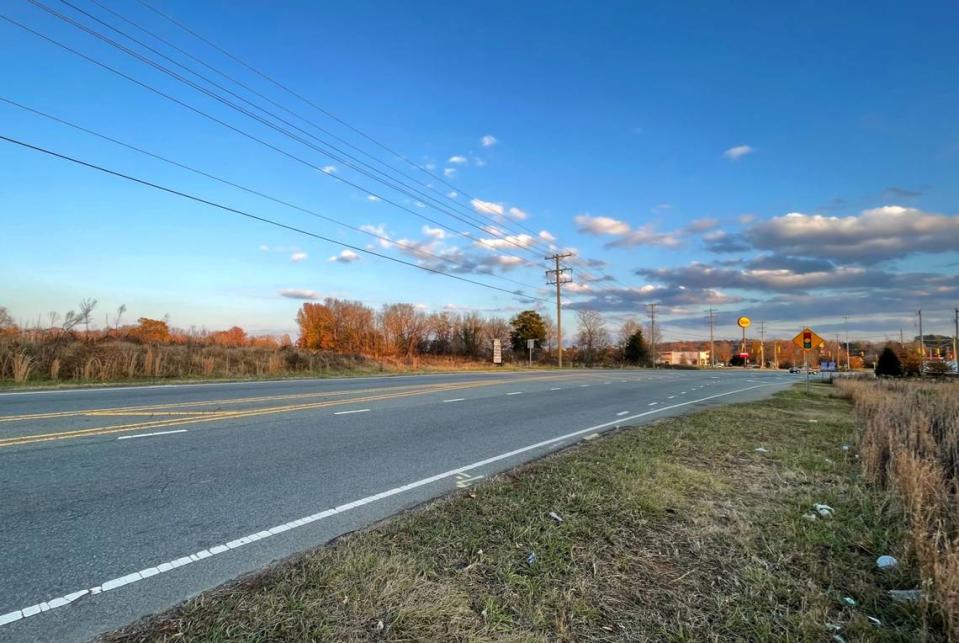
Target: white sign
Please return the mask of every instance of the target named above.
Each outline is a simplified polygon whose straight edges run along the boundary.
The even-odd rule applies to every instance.
[[[493,363],[498,364],[502,364],[502,349],[501,340],[497,339],[493,339]]]
[[[531,350],[535,348],[535,339],[528,339],[527,342],[527,348]]]

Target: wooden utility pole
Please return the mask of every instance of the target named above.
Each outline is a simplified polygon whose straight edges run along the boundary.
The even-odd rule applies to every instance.
[[[851,371],[850,344],[849,338],[848,321],[848,316],[844,316],[844,323],[846,339],[846,370]]]
[[[760,347],[760,368],[765,368],[765,321],[761,319],[760,324],[761,342]]]
[[[706,312],[709,325],[710,341],[710,366],[715,368],[714,330],[715,309],[709,307]]]
[[[650,342],[653,368],[655,368],[657,361],[656,345],[655,326],[655,309],[658,304],[654,303],[647,304],[650,317]]]
[[[956,364],[957,368],[957,374],[959,374],[959,352],[956,351],[959,349],[959,307],[957,307],[954,312],[955,312],[954,322],[955,324],[953,340],[953,360]]]
[[[560,261],[574,255],[568,252],[563,254],[557,253],[546,257],[546,260],[555,262],[555,269],[546,271],[547,281],[550,284],[555,284],[556,290],[556,319],[558,367],[562,368],[563,348],[563,341],[561,319],[561,285],[572,281],[571,273],[573,269],[566,267],[561,267]]]
[[[925,352],[925,348],[923,332],[922,315],[921,309],[917,311],[918,317],[920,349],[920,377],[924,376]]]

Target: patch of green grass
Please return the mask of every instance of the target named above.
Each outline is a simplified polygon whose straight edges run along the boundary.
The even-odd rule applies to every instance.
[[[861,484],[854,456],[842,450],[856,432],[848,402],[832,396],[829,386],[815,385],[807,396],[799,387],[759,402],[723,407],[616,434],[581,445],[302,556],[188,602],[170,612],[106,636],[108,641],[445,640],[497,641],[730,640],[830,640],[835,624],[847,640],[942,640],[940,633],[926,630],[919,607],[891,604],[886,589],[916,587],[916,573],[905,564],[893,574],[881,574],[873,566],[876,555],[892,552],[902,560],[902,517],[886,496]],[[834,517],[809,521],[803,517],[817,501],[834,507]],[[856,608],[843,604],[846,595],[858,601]],[[559,525],[548,516],[551,510],[564,518]],[[883,625],[875,627],[866,616],[878,617]]]

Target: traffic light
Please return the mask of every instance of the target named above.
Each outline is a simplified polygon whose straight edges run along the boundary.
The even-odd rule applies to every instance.
[[[803,332],[802,339],[803,347],[805,350],[809,350],[813,348],[812,330],[804,330]]]

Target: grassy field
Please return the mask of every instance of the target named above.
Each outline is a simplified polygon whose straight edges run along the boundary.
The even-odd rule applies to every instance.
[[[943,640],[939,623],[921,605],[892,602],[886,590],[916,588],[917,573],[906,561],[892,572],[878,572],[874,560],[883,553],[910,560],[900,549],[905,521],[889,495],[862,485],[853,444],[856,430],[849,402],[834,396],[831,387],[815,384],[807,396],[798,387],[765,401],[716,409],[591,441],[309,553],[195,599],[170,612],[106,636],[107,641],[451,640],[544,641],[877,640],[900,641]],[[833,508],[832,517],[810,519],[814,502]]]

